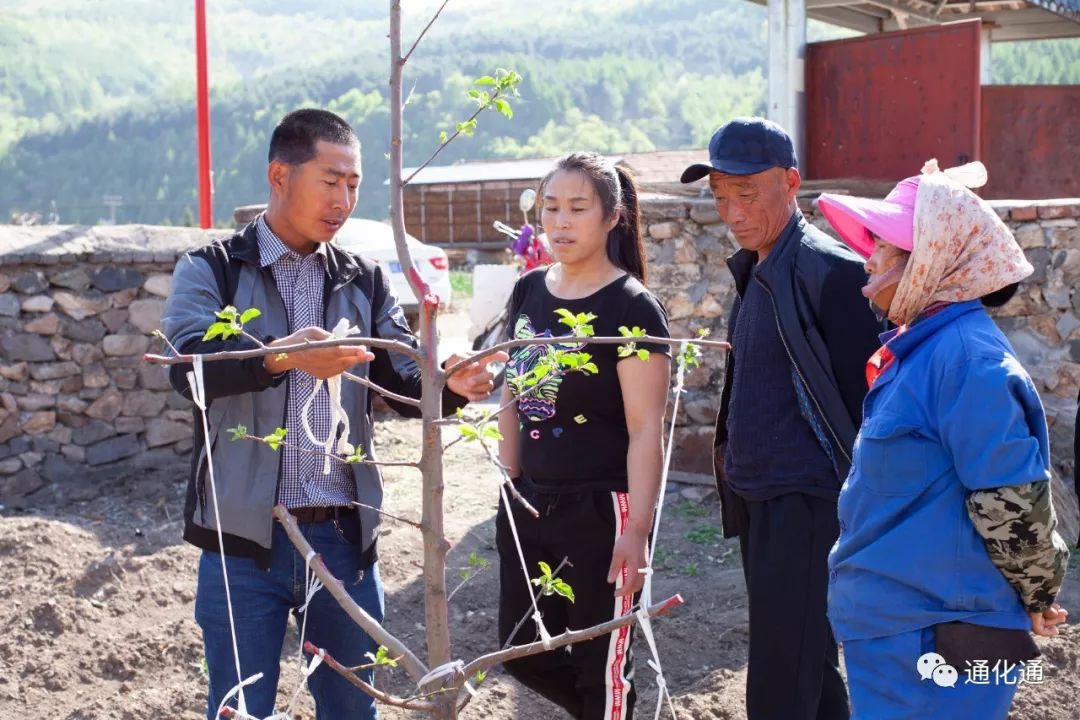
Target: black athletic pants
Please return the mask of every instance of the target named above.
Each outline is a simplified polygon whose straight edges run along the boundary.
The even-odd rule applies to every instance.
[[[746,501],[750,524],[739,536],[749,602],[750,643],[746,699],[748,720],[847,720],[850,716],[846,689],[840,674],[837,647],[826,614],[828,578],[827,557],[839,533],[836,502],[792,492],[766,501]]]
[[[606,582],[615,538],[624,530],[628,514],[627,493],[593,492],[550,494],[536,492],[518,481],[518,489],[541,515],[536,519],[511,498],[514,514],[530,579],[539,576],[538,562],[545,561],[554,570],[565,556],[572,565],[556,573],[571,586],[576,598],[573,603],[556,594],[537,600],[545,627],[553,637],[567,629],[583,629],[628,613],[638,598],[614,598],[615,585]],[[613,633],[571,646],[507,662],[504,667],[512,676],[537,693],[566,709],[572,717],[584,720],[630,720],[636,696],[632,686],[631,626]],[[496,539],[500,562],[499,643],[505,644],[519,620],[534,613],[504,507],[498,509]],[[515,646],[539,640],[537,626],[529,618],[511,640]]]

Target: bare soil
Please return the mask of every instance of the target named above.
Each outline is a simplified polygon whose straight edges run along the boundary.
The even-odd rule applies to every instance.
[[[205,716],[205,681],[200,634],[193,618],[197,550],[180,541],[186,460],[178,459],[173,467],[116,473],[91,500],[59,506],[44,502],[38,507],[0,513],[0,718],[47,717],[71,720],[157,718],[192,720]],[[687,604],[654,624],[666,674],[680,717],[695,720],[744,720],[743,691],[747,653],[747,611],[737,546],[719,537],[716,496],[694,486],[674,485],[666,498],[663,530],[659,541],[655,597],[681,593]],[[496,648],[497,561],[494,546],[494,517],[498,496],[495,475],[475,448],[459,442],[447,455],[447,532],[453,543],[451,581],[473,551],[492,563],[454,596],[452,616],[456,655],[466,661]],[[403,523],[387,519],[380,542],[390,629],[423,656],[422,545],[418,531]],[[1021,686],[1011,717],[1016,720],[1077,720],[1080,716],[1080,630],[1070,627],[1059,638],[1043,642],[1045,682]],[[464,717],[551,720],[564,714],[521,688],[500,671],[487,678]],[[380,423],[376,450],[384,460],[411,459],[419,440],[419,422],[388,418]],[[406,517],[419,518],[420,481],[414,470],[394,468],[387,473],[387,511]],[[651,718],[657,697],[652,674],[644,665],[645,644],[638,643],[639,716]],[[293,630],[285,650],[280,695],[283,702],[297,688],[296,636]],[[380,672],[378,684],[406,694],[409,689],[403,671]],[[1080,585],[1073,576],[1063,601],[1080,618]],[[313,713],[306,692],[294,717],[311,720]],[[398,709],[386,709],[382,717],[397,720],[412,716]]]

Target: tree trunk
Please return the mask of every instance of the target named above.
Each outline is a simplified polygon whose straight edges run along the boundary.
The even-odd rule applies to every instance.
[[[423,353],[421,410],[423,415],[423,445],[420,465],[423,481],[422,520],[424,544],[424,588],[428,666],[436,669],[452,660],[449,630],[449,613],[445,575],[446,559],[450,547],[444,535],[443,494],[443,452],[440,426],[434,422],[442,416],[442,395],[445,379],[438,362],[437,301],[428,295],[427,288],[414,268],[405,238],[402,174],[403,157],[402,74],[404,64],[401,53],[401,0],[390,0],[390,44],[391,66],[389,90],[391,132],[390,155],[390,200],[391,220],[400,261],[420,305],[420,340]],[[455,691],[432,697],[440,709],[439,715],[442,720],[457,719]],[[421,690],[430,691],[444,684],[453,685],[456,678],[449,676],[441,683]]]

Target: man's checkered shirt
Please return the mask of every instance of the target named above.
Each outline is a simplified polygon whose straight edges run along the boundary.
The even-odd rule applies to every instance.
[[[289,370],[287,379],[288,395],[285,415],[286,445],[281,447],[282,461],[277,501],[290,508],[312,506],[344,506],[355,500],[356,494],[351,467],[341,462],[331,459],[329,475],[323,475],[323,448],[316,446],[309,438],[303,428],[300,412],[313,390],[316,380],[311,374],[298,370]],[[325,327],[323,299],[327,270],[326,246],[321,243],[315,252],[302,256],[288,248],[271,230],[261,214],[256,221],[261,267],[269,266],[287,311],[290,333],[309,326]],[[316,437],[325,440],[331,421],[330,399],[325,383],[308,409],[310,425]]]

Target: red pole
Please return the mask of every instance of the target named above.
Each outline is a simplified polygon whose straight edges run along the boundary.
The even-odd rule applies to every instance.
[[[205,0],[195,0],[195,25],[197,68],[197,95],[196,100],[197,122],[197,144],[198,160],[197,169],[200,213],[200,226],[205,229],[212,227],[212,201],[213,191],[210,146],[210,109],[208,91],[208,73]]]

